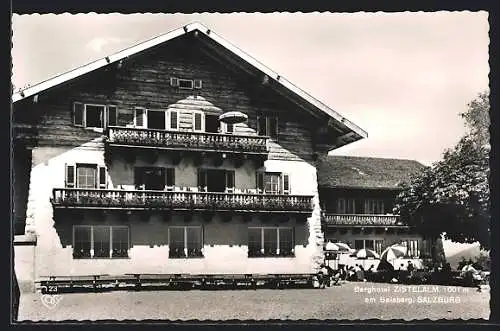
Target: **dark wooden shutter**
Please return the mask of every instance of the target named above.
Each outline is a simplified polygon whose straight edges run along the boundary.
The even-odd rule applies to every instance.
[[[264,173],[262,172],[257,172],[256,174],[256,178],[257,188],[259,193],[264,193]]]
[[[235,180],[235,171],[233,170],[226,170],[226,188],[228,193],[232,193],[234,192]]]
[[[267,118],[268,130],[268,135],[274,138],[277,138],[278,134],[278,121],[276,116],[272,116]]]
[[[145,109],[141,108],[136,108],[135,111],[135,126],[138,127],[144,127],[144,117]]]
[[[202,129],[202,114],[197,112],[195,113],[194,114],[194,130],[197,131],[201,131]]]
[[[117,124],[117,113],[118,115],[117,107],[115,106],[108,106],[108,111],[107,126],[116,126]]]
[[[179,79],[175,77],[170,77],[170,85],[173,87],[178,87],[179,85]]]
[[[283,184],[282,193],[287,195],[290,194],[290,180],[289,182],[290,177],[289,174],[283,174],[283,178],[282,182]]]
[[[172,129],[178,129],[178,112],[176,111],[171,111],[173,110],[169,111],[169,128]]]
[[[70,165],[66,164],[65,167],[65,186],[68,188],[74,188],[75,186],[75,165]]]
[[[264,136],[267,135],[266,132],[266,117],[264,116],[258,116],[257,119],[257,131],[258,135]]]
[[[167,168],[166,171],[166,182],[167,190],[173,190],[173,188],[175,185],[175,168]]]
[[[206,181],[206,170],[204,169],[198,169],[198,186],[201,192],[202,191],[206,191],[207,182]]]
[[[144,178],[143,173],[144,175],[144,169],[140,167],[136,167],[135,169],[134,167],[134,182],[136,189],[140,189],[141,185],[144,184]]]
[[[104,189],[105,189],[107,185],[106,174],[106,168],[102,166],[100,166],[98,170],[99,170],[98,174],[99,180],[99,188]]]
[[[76,126],[84,126],[84,107],[83,103],[78,102],[74,102],[73,107],[73,124]]]

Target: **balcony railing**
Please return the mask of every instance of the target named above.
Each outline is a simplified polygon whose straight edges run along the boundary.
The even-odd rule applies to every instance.
[[[188,131],[172,131],[141,128],[113,127],[108,127],[107,134],[107,144],[116,145],[154,147],[169,149],[180,150],[189,149],[187,150],[213,151],[235,153],[260,154],[267,154],[268,150],[267,145],[268,137],[231,134],[212,133]]]
[[[398,215],[368,214],[333,214],[327,213],[323,215],[325,221],[327,225],[348,225],[371,226],[369,225],[375,226],[379,225],[384,226],[389,226],[400,225]]]
[[[296,195],[281,195],[240,193],[186,192],[188,191],[178,192],[134,190],[111,190],[89,189],[53,189],[52,205],[56,208],[89,208],[112,209],[159,209],[168,210],[172,209],[179,210],[220,210],[243,211],[249,212],[254,211],[308,213],[312,212],[312,196]]]

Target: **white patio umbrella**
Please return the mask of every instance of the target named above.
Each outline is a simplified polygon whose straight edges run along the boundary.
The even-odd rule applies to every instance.
[[[381,260],[390,261],[403,257],[407,254],[407,249],[405,246],[397,245],[392,245],[384,250],[381,254],[380,257]]]
[[[350,246],[348,244],[340,242],[338,242],[334,244],[337,245],[339,247],[339,251],[342,252],[350,252],[351,250]]]
[[[464,272],[472,271],[473,272],[477,272],[477,271],[472,265],[468,264],[469,265],[465,265],[462,269],[461,271]]]
[[[237,111],[230,111],[225,113],[224,113],[219,116],[219,120],[226,123],[231,124],[241,123],[245,122],[248,118],[249,117],[245,114],[241,112]]]
[[[334,243],[329,241],[325,246],[324,250],[327,251],[338,251],[339,249],[339,247],[335,244]]]
[[[357,251],[356,251],[354,255],[357,258],[362,259],[366,259],[371,258],[378,259],[380,258],[379,254],[372,250],[368,249],[361,249]]]

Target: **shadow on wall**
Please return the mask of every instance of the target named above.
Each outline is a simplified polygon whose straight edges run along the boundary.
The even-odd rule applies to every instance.
[[[308,222],[291,220],[290,223],[276,223],[272,220],[262,221],[255,218],[248,222],[243,221],[242,216],[236,216],[228,221],[222,220],[219,214],[215,214],[210,221],[203,221],[202,213],[180,212],[173,212],[171,217],[168,212],[153,212],[145,211],[133,212],[129,215],[123,211],[110,211],[105,214],[101,211],[87,210],[83,213],[75,210],[57,211],[54,226],[63,247],[73,246],[73,225],[111,226],[110,225],[128,226],[130,230],[130,237],[131,247],[136,245],[153,247],[168,245],[169,227],[176,226],[201,226],[203,230],[203,245],[209,245],[219,246],[223,245],[232,246],[248,245],[248,227],[276,227],[294,227],[294,239],[295,245],[307,245],[309,236]],[[191,220],[186,221],[184,217],[191,214]]]

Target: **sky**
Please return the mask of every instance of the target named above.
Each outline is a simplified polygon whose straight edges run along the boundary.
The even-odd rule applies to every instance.
[[[444,150],[453,146],[465,132],[464,123],[458,114],[467,110],[467,104],[481,92],[488,89],[488,13],[480,12],[380,13],[313,13],[155,14],[79,14],[13,15],[13,83],[17,88],[38,83],[51,77],[192,22],[199,21],[220,35],[368,132],[368,138],[348,145],[332,152],[338,155],[347,155],[415,159],[427,165],[440,159]]]

